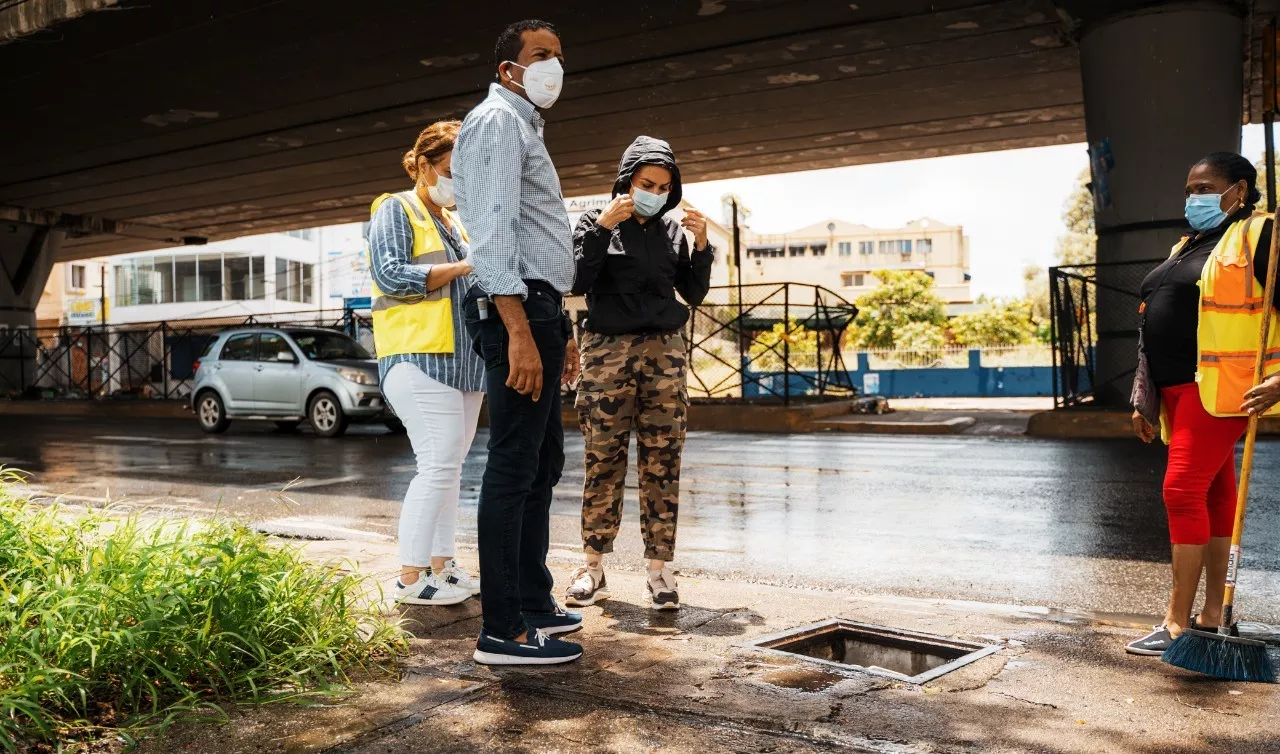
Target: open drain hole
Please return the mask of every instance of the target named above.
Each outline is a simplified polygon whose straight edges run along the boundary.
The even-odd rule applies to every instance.
[[[801,659],[840,669],[856,671],[916,684],[925,683],[998,651],[999,647],[958,640],[940,636],[835,619],[755,640],[748,645],[768,652]]]

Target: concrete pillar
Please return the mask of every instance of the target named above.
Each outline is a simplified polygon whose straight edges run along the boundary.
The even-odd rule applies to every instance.
[[[1086,28],[1080,44],[1087,134],[1091,153],[1098,238],[1097,351],[1098,401],[1110,405],[1126,405],[1136,362],[1138,287],[1153,265],[1132,263],[1165,258],[1185,227],[1183,186],[1191,164],[1212,151],[1238,151],[1241,139],[1244,21],[1230,5],[1219,3],[1169,3],[1103,20]],[[1129,296],[1111,289],[1134,292]]]
[[[63,232],[25,223],[0,222],[0,394],[20,389],[30,384],[35,364],[34,340],[28,335],[14,332],[35,327],[35,312],[63,237]]]

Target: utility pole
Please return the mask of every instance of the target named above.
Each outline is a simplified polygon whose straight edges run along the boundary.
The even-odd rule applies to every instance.
[[[107,315],[107,299],[106,276],[106,264],[100,265],[100,323],[105,327]]]

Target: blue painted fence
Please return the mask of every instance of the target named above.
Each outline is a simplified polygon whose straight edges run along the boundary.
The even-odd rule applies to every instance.
[[[1015,367],[981,366],[981,350],[969,350],[968,366],[963,368],[930,367],[871,370],[867,353],[858,354],[856,368],[847,372],[848,383],[864,395],[880,395],[891,398],[926,397],[1045,397],[1053,395],[1053,368],[1049,366]],[[782,396],[786,390],[787,375],[779,371],[750,371],[743,387],[743,397]],[[800,396],[812,392],[818,374],[813,371],[799,371],[790,373],[790,396]]]

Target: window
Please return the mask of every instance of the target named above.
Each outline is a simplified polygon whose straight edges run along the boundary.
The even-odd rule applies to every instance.
[[[926,255],[931,254],[933,245],[932,239],[921,239],[916,242],[917,251],[922,254]]]
[[[880,254],[890,254],[894,249],[894,241],[880,240],[878,249]]]
[[[253,361],[256,357],[256,336],[253,334],[234,335],[225,343],[220,356],[220,360],[241,361]]]
[[[863,287],[865,284],[865,275],[862,273],[855,273],[853,276],[853,287]]]
[[[281,335],[274,333],[264,333],[259,336],[258,361],[275,362],[282,361],[277,356],[282,353],[287,353],[290,358],[284,360],[293,360],[293,352],[285,339]]]
[[[87,287],[86,280],[86,267],[83,265],[71,265],[70,270],[70,288],[82,290]]]
[[[841,283],[842,287],[852,287],[854,284],[854,275],[851,273],[841,273]]]
[[[925,271],[925,274],[930,278],[935,280],[936,276],[935,272],[931,271]]]
[[[805,253],[805,245],[802,244],[798,245],[791,245],[789,248],[789,255],[792,257],[802,257]]]
[[[275,278],[276,284],[275,299],[300,303],[311,303],[313,299],[313,271],[314,265],[285,259],[277,258],[275,262]]]
[[[810,245],[810,250],[814,257],[818,257],[825,256],[826,247],[827,247],[826,243],[815,243]]]
[[[315,229],[300,229],[285,232],[285,235],[305,241],[312,241],[315,237]]]
[[[838,252],[839,256],[846,257],[852,255],[852,242],[838,242]]]
[[[292,330],[289,334],[302,352],[308,359],[318,361],[347,360],[363,360],[372,358],[360,344],[345,334],[333,331],[313,330]]]
[[[873,255],[875,252],[875,242],[871,241],[863,241],[859,243],[859,252],[863,255]]]
[[[223,277],[226,287],[226,299],[231,300],[248,300],[254,298],[253,294],[255,283],[259,288],[263,285],[261,281],[255,281],[253,277],[252,264],[252,259],[248,257],[234,254],[225,254],[222,261]]]
[[[174,260],[175,302],[198,302],[200,293],[196,254],[195,255],[175,256]]]

